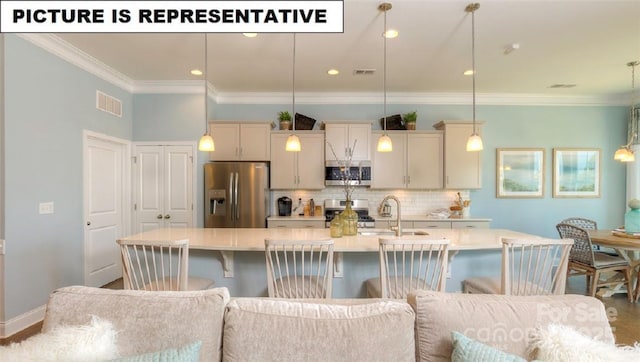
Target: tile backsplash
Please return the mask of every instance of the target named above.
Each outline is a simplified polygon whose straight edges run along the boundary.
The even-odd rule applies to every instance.
[[[373,215],[377,214],[377,209],[386,195],[394,195],[400,200],[401,206],[401,211],[403,215],[426,215],[438,209],[446,208],[447,209],[452,206],[457,198],[457,191],[444,191],[440,190],[428,191],[400,190],[372,190],[367,187],[358,187],[353,193],[353,199],[365,199],[369,200],[370,208],[369,213]],[[317,205],[323,205],[324,199],[344,199],[344,193],[341,186],[329,186],[322,190],[277,190],[271,191],[271,215],[277,215],[277,199],[282,196],[289,196],[293,201],[293,208],[295,208],[298,202],[298,198],[302,199],[303,204],[307,203],[312,197]],[[463,199],[469,199],[469,190],[459,190]],[[396,204],[391,200],[392,212],[396,213]]]

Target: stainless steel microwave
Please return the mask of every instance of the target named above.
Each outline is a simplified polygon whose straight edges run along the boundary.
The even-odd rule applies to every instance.
[[[344,163],[339,161],[326,161],[325,166],[325,185],[329,186],[336,185],[343,185],[346,180],[350,184],[357,186],[371,186],[371,161],[353,161],[347,172],[344,167]]]

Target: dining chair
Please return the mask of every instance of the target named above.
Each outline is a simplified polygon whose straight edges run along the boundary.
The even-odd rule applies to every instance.
[[[373,298],[385,298],[404,299],[412,290],[422,290],[445,291],[448,259],[448,248],[450,243],[449,239],[413,239],[379,238],[379,255],[380,277],[368,279],[365,283],[368,297]]]
[[[631,285],[632,273],[632,268],[629,262],[621,256],[613,255],[600,251],[594,250],[592,242],[587,230],[571,224],[560,223],[555,226],[561,238],[572,238],[575,242],[570,252],[567,277],[578,275],[586,275],[587,294],[595,296],[598,288],[606,286],[612,286],[624,283],[626,287],[629,301],[633,301],[633,290]],[[610,278],[605,280],[600,280],[603,272],[612,272],[621,277],[614,280]]]
[[[334,243],[333,239],[311,240],[287,240],[265,239],[265,250],[267,277],[268,296],[274,298],[332,298],[333,268],[333,253]]]
[[[563,220],[559,223],[565,224],[568,224],[576,226],[582,228],[586,230],[598,230],[597,223],[595,220],[579,217],[571,217]]]
[[[138,241],[118,240],[117,242],[120,246],[123,265],[123,275],[124,289],[152,291],[177,291],[210,289],[215,284],[213,280],[188,276],[189,242],[187,238],[179,240],[153,241]]]
[[[565,292],[569,253],[574,240],[566,239],[526,239],[502,238],[502,265],[501,278],[481,277],[467,279],[463,281],[463,293],[491,294],[518,295],[523,296],[564,294]]]

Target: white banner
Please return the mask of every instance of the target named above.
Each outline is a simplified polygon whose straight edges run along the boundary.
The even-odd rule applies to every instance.
[[[189,32],[234,33],[248,32],[265,33],[283,32],[288,33],[341,33],[344,28],[344,9],[342,0],[318,1],[129,1],[22,1],[0,0],[0,32],[17,33],[41,33],[108,32],[113,33],[124,32]]]

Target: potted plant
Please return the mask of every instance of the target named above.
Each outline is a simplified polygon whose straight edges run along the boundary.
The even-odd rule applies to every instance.
[[[283,111],[279,112],[278,117],[280,123],[279,125],[281,130],[287,130],[291,129],[291,121],[292,119],[290,113],[287,111]]]
[[[413,111],[403,115],[403,119],[405,123],[407,130],[415,130],[416,128],[417,115],[417,111]]]

